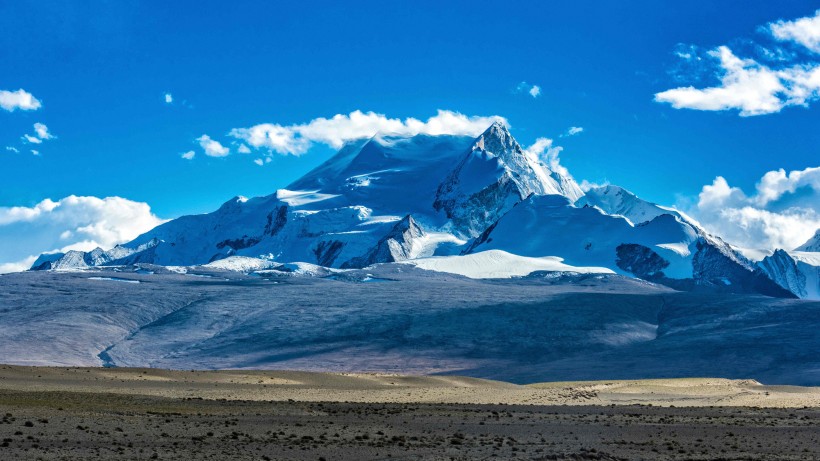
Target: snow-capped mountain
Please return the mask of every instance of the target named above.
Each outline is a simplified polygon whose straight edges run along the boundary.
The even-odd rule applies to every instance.
[[[382,134],[348,143],[336,155],[289,186],[269,196],[253,198],[234,197],[212,213],[181,217],[161,225],[131,242],[107,251],[71,252],[61,255],[44,255],[34,265],[33,269],[59,269],[118,264],[201,265],[238,255],[280,262],[304,262],[332,268],[358,268],[374,264],[497,250],[529,258],[553,257],[563,261],[563,268],[596,267],[685,289],[709,288],[723,291],[760,293],[777,296],[794,296],[790,289],[772,281],[767,273],[717,237],[705,233],[694,221],[678,211],[641,200],[625,189],[610,185],[583,192],[571,177],[552,170],[532,153],[522,149],[503,124],[495,123],[477,138],[443,135],[391,136]],[[469,264],[494,258],[473,258]]]
[[[810,252],[820,252],[820,228],[815,233],[813,237],[812,237],[802,245],[794,249],[795,251]]]
[[[774,280],[777,284],[804,299],[820,299],[820,252],[812,251],[794,251],[788,252],[779,248],[757,264],[768,277]]]

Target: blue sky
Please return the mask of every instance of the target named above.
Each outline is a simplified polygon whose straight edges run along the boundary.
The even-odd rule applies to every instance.
[[[0,110],[0,209],[30,208],[46,199],[117,196],[148,204],[159,219],[210,211],[234,195],[269,195],[331,156],[333,148],[318,142],[301,155],[270,153],[264,147],[246,155],[237,152],[240,140],[228,134],[234,129],[269,123],[287,126],[360,110],[400,119],[410,117],[425,120],[443,109],[471,116],[502,116],[508,120],[513,134],[525,147],[546,136],[562,147],[561,161],[578,181],[611,182],[628,188],[644,198],[667,205],[693,206],[719,176],[726,179],[730,197],[736,188],[765,212],[783,211],[815,184],[804,179],[793,193],[762,204],[756,188],[766,173],[783,168],[787,173],[820,166],[820,114],[815,93],[777,108],[758,104],[758,114],[749,114],[729,96],[703,102],[701,94],[671,93],[665,101],[655,100],[658,93],[691,85],[697,89],[719,86],[728,69],[715,50],[724,45],[736,55],[772,69],[816,66],[818,54],[804,36],[774,38],[768,24],[814,17],[820,1],[715,1],[433,2],[150,2],[20,1],[0,3],[0,91],[31,93],[40,107]],[[206,156],[197,139],[206,134],[232,151],[225,157]],[[34,123],[46,125],[50,139],[39,138]],[[565,134],[572,126],[584,129],[572,137]],[[0,247],[12,231],[0,232]],[[529,94],[534,84],[541,89],[536,97]],[[191,161],[180,155],[193,150]]]

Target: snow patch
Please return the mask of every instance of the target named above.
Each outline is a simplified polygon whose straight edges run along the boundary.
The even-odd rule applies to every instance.
[[[500,250],[491,250],[462,256],[452,256],[432,257],[402,262],[406,264],[411,264],[422,269],[456,274],[471,278],[481,279],[488,278],[507,278],[525,276],[536,271],[553,271],[587,273],[599,273],[614,274],[611,269],[600,267],[580,267],[567,265],[562,263],[562,258],[552,256],[542,257],[525,257],[516,255]]]
[[[90,280],[105,281],[111,281],[127,283],[138,284],[141,282],[138,280],[126,279],[122,278],[108,277],[91,277],[87,278]]]

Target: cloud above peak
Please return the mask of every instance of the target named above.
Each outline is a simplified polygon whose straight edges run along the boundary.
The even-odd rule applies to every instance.
[[[27,111],[30,110],[38,110],[41,106],[41,102],[30,93],[22,89],[18,89],[17,91],[0,90],[0,108],[10,112],[12,112],[18,109]]]
[[[820,167],[792,171],[788,173],[782,169],[766,172],[759,181],[754,194],[748,195],[740,188],[731,186],[723,176],[717,176],[711,184],[703,186],[694,209],[689,210],[709,231],[721,236],[731,243],[747,248],[766,249],[772,250],[778,248],[791,250],[809,239],[820,226]]]
[[[771,47],[759,47],[772,63],[766,64],[755,59],[739,57],[729,46],[720,46],[709,51],[705,56],[713,65],[715,74],[719,79],[719,85],[701,88],[692,86],[678,87],[654,94],[655,102],[670,104],[673,108],[709,111],[738,110],[740,116],[753,116],[776,113],[789,106],[807,106],[820,97],[820,61],[813,55],[808,57],[789,53],[781,47],[784,42],[796,44],[813,53],[820,53],[820,9],[811,17],[800,18],[793,21],[779,21],[762,28],[777,42]],[[694,46],[685,53],[675,52],[679,58],[688,62],[701,61],[701,57],[694,55]],[[692,74],[691,78],[697,80],[701,76]]]
[[[241,141],[247,146],[257,149],[264,149],[281,154],[300,155],[305,153],[315,144],[324,144],[337,149],[341,147],[345,142],[366,137],[371,137],[377,134],[411,136],[419,134],[440,135],[444,134],[477,136],[497,121],[507,124],[506,118],[498,116],[469,116],[453,111],[441,110],[425,121],[410,117],[403,119],[391,118],[379,113],[356,110],[348,114],[338,114],[330,118],[317,118],[303,124],[285,125],[265,123],[246,128],[234,128],[228,135]]]

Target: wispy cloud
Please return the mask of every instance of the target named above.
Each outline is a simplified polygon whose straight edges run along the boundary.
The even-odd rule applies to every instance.
[[[222,157],[226,156],[230,154],[230,149],[224,146],[216,140],[211,139],[208,135],[205,134],[196,139],[199,143],[202,148],[207,156],[216,157]]]
[[[195,152],[192,150],[191,150],[184,153],[180,154],[181,158],[188,160],[192,160],[195,156]]]
[[[48,127],[41,123],[35,123],[33,126],[34,131],[34,135],[24,134],[21,139],[26,143],[33,144],[41,144],[43,141],[53,139],[55,138],[49,131]]]
[[[10,146],[6,146],[5,149],[5,150],[16,153],[19,153],[19,149],[15,148],[17,147]]]
[[[527,81],[522,81],[516,86],[515,93],[520,93],[525,92],[534,98],[536,98],[541,95],[541,90],[540,86],[536,85],[532,85],[526,82]]]
[[[12,112],[18,109],[23,110],[38,110],[41,106],[41,102],[30,93],[22,89],[18,89],[17,91],[0,90],[0,108],[10,112]]]
[[[820,97],[820,64],[815,56],[795,55],[786,52],[776,43],[774,47],[757,47],[773,59],[773,64],[767,65],[755,59],[738,57],[728,46],[720,46],[708,52],[706,56],[716,63],[715,68],[720,80],[720,85],[702,88],[691,86],[674,88],[655,94],[655,101],[668,104],[677,109],[691,109],[707,111],[738,110],[741,116],[752,116],[776,113],[789,106],[807,106]],[[801,46],[811,53],[820,53],[820,9],[811,17],[800,18],[793,21],[779,21],[762,28],[775,40],[781,43],[786,42]],[[693,48],[691,52],[675,51],[681,59],[687,61],[697,59]]]
[[[42,140],[36,136],[30,135],[28,134],[24,134],[21,138],[24,142],[32,144],[41,144]]]
[[[47,126],[41,123],[35,123],[33,127],[36,135],[39,139],[44,140],[55,138],[49,131]]]
[[[537,139],[532,145],[525,149],[525,153],[547,165],[550,170],[567,177],[571,177],[570,173],[564,166],[560,164],[560,160],[559,156],[563,149],[562,147],[554,145],[553,139],[542,137]]]
[[[574,136],[579,134],[583,132],[585,128],[581,127],[576,127],[574,126],[569,128],[565,134],[565,136]]]
[[[413,118],[399,119],[372,112],[363,112],[358,110],[347,114],[338,114],[330,118],[317,118],[307,123],[286,126],[272,123],[265,123],[246,128],[236,128],[230,131],[231,136],[256,149],[264,149],[281,154],[301,155],[308,151],[313,144],[321,143],[338,149],[346,142],[356,139],[373,136],[378,133],[408,136],[420,134],[438,135],[444,134],[477,136],[489,127],[493,122],[498,121],[506,124],[506,119],[499,116],[467,116],[456,112],[441,110],[434,116],[424,121]]]

